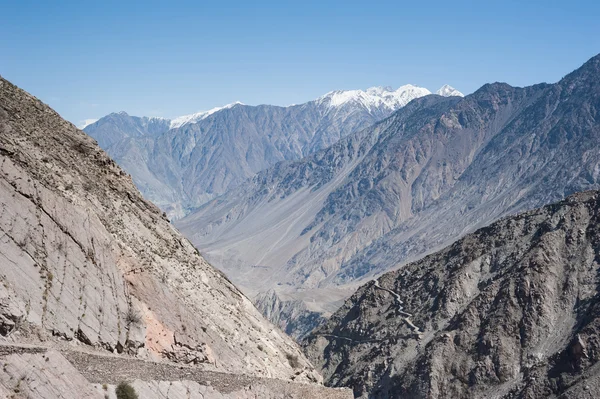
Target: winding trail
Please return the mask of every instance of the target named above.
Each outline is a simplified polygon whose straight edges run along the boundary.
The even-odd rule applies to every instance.
[[[403,303],[401,299],[399,294],[387,288],[381,287],[378,280],[374,280],[374,287],[387,292],[394,296],[396,302],[398,306],[398,310],[403,319],[410,328],[417,334],[419,339],[421,339],[421,334],[423,333],[410,319],[412,316],[412,314],[404,311]]]
[[[386,340],[384,339],[376,339],[356,340],[350,338],[333,334],[326,334],[316,333],[315,335],[321,336],[327,338],[332,338],[336,339],[343,340],[354,343],[365,343],[382,342]]]
[[[336,389],[317,384],[309,384],[287,380],[232,373],[220,370],[206,368],[202,365],[196,366],[166,361],[154,361],[121,355],[92,351],[89,347],[85,350],[60,344],[55,347],[30,344],[11,343],[0,341],[0,360],[4,365],[4,372],[0,367],[0,374],[6,374],[7,364],[12,371],[33,360],[31,356],[39,356],[38,364],[52,367],[54,360],[59,358],[65,361],[61,365],[69,365],[73,367],[72,371],[54,369],[47,371],[42,367],[40,371],[47,382],[56,383],[58,376],[65,375],[67,379],[70,371],[75,378],[80,373],[83,381],[92,384],[105,384],[116,385],[123,381],[134,381],[138,380],[150,383],[169,382],[194,382],[201,386],[210,387],[215,391],[208,397],[230,398],[245,397],[347,399],[353,397],[351,389]],[[89,397],[85,395],[79,396],[61,395],[60,398]],[[26,397],[59,397],[55,395],[34,395]],[[4,379],[0,379],[0,396],[4,398],[2,388]],[[40,386],[41,382],[34,379],[32,387]],[[27,373],[29,369],[23,368],[18,374]],[[184,394],[174,394],[173,397],[184,397]],[[30,381],[23,381],[24,385]]]

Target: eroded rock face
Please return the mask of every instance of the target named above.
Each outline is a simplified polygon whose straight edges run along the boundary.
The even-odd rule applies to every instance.
[[[0,333],[7,341],[42,342],[66,341],[140,357],[204,365],[220,370],[268,377],[293,378],[297,381],[318,381],[319,377],[291,339],[267,322],[239,290],[203,259],[192,245],[175,230],[160,210],[141,196],[128,176],[91,139],[38,100],[5,80],[0,80]],[[288,359],[292,355],[299,361],[292,366]]]
[[[303,337],[326,320],[321,313],[308,308],[305,302],[298,300],[282,300],[274,289],[260,295],[254,299],[257,309],[269,320],[280,327],[288,334],[297,340]]]
[[[356,396],[375,398],[401,397],[432,398],[454,397],[459,398],[495,397],[504,398],[537,398],[555,395],[567,398],[600,396],[598,364],[600,357],[600,297],[598,293],[598,275],[600,268],[600,191],[590,191],[574,195],[559,203],[496,222],[469,235],[443,250],[394,272],[390,272],[360,288],[328,322],[311,333],[304,343],[310,359],[322,369],[327,385],[352,387]]]

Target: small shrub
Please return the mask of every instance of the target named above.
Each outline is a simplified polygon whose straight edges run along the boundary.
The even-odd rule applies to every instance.
[[[72,145],[72,148],[76,151],[82,154],[87,154],[89,151],[90,153],[90,148],[83,142],[82,141],[78,141]]]
[[[128,325],[137,324],[141,322],[141,316],[135,311],[130,307],[127,312],[126,315],[126,322]]]
[[[120,382],[122,383],[119,383],[115,391],[117,398],[118,399],[139,399],[137,394],[134,389],[129,383],[125,382]]]
[[[89,181],[85,181],[82,185],[83,189],[87,192],[93,191],[94,185],[93,183]]]
[[[286,357],[289,363],[292,368],[299,368],[300,366],[300,362],[298,356],[293,354],[287,353],[286,352]]]

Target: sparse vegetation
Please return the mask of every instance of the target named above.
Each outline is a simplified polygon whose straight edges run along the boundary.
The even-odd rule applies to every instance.
[[[82,186],[85,191],[88,192],[92,191],[93,187],[94,189],[94,184],[90,181],[85,181]]]
[[[163,270],[160,274],[160,279],[162,283],[166,284],[168,281],[168,276],[169,278],[167,271]]]
[[[288,362],[292,368],[299,368],[301,364],[300,363],[298,356],[294,354],[286,353],[286,355],[285,355],[288,361]]]
[[[86,154],[91,151],[90,150],[90,149],[83,141],[79,141],[75,143],[74,143],[72,147],[74,150],[82,154]]]
[[[130,307],[129,307],[128,311],[127,311],[125,320],[128,325],[137,324],[141,322],[141,318],[140,314]]]
[[[120,382],[122,383],[119,383],[115,391],[117,398],[118,399],[139,399],[137,394],[134,389],[129,383],[125,382]]]

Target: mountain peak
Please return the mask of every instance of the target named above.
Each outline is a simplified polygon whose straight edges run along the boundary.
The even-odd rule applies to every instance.
[[[338,90],[327,93],[316,100],[318,103],[327,105],[331,108],[338,108],[348,104],[357,104],[366,108],[370,111],[379,108],[390,110],[395,110],[404,106],[413,99],[425,96],[432,93],[428,89],[408,84],[394,90],[390,87],[372,87],[365,90]]]
[[[598,85],[598,77],[600,74],[600,53],[587,61],[580,67],[567,75],[560,82],[571,89],[578,87],[588,91],[590,84]]]
[[[446,97],[455,96],[464,97],[464,94],[447,84],[446,84],[436,91],[436,94]]]
[[[81,121],[77,124],[77,128],[81,130],[82,130],[86,127],[98,121],[100,119],[86,119]]]
[[[170,129],[178,128],[184,125],[197,122],[219,111],[232,108],[237,105],[243,105],[243,103],[238,101],[225,105],[225,106],[213,108],[207,111],[201,111],[193,114],[181,116],[171,120]]]

